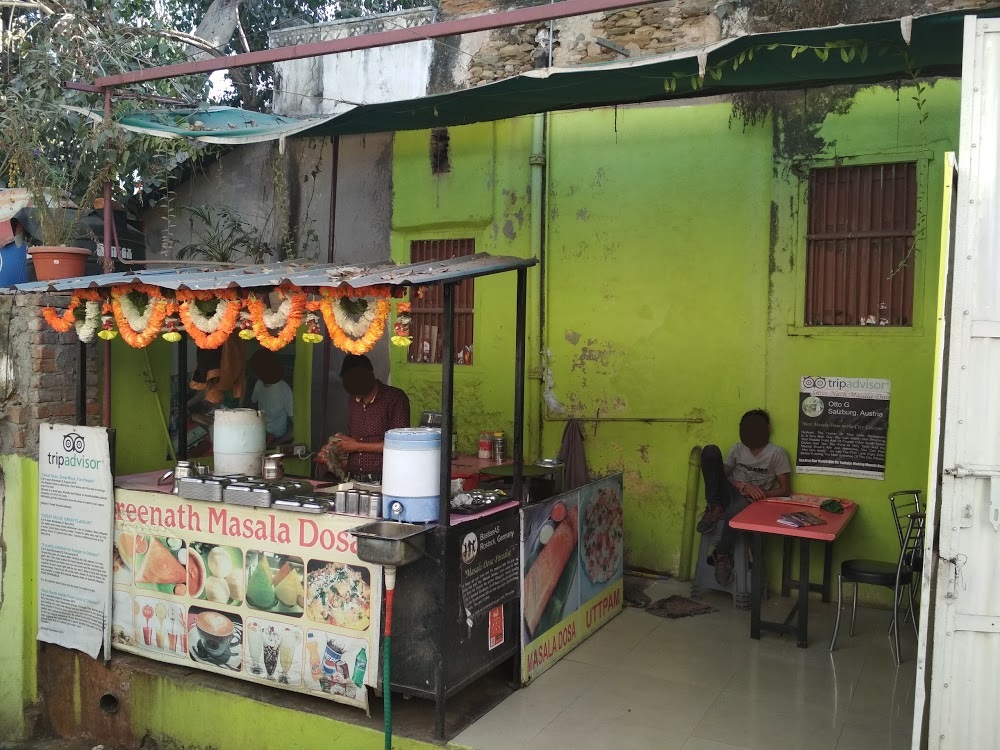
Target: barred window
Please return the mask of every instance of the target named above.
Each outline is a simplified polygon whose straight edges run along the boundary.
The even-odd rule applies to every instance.
[[[441,364],[443,355],[444,313],[444,286],[439,284],[425,288],[424,298],[418,298],[416,294],[411,294],[411,315],[410,334],[413,340],[408,352],[408,361],[414,363]],[[474,307],[474,279],[461,280],[455,287],[454,347],[456,364],[472,364],[473,357]],[[424,240],[411,242],[411,263],[443,261],[475,254],[475,239],[458,239],[454,240]]]
[[[810,326],[913,326],[914,268],[914,248],[917,206],[917,165],[912,162],[890,164],[821,168],[812,171],[809,189],[805,308],[805,325]]]

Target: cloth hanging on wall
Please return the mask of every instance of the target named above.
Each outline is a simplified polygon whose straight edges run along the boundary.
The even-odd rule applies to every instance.
[[[579,423],[575,420],[570,420],[565,427],[558,458],[564,463],[565,490],[571,490],[584,485],[590,481],[589,470],[587,464],[584,447],[584,437]]]

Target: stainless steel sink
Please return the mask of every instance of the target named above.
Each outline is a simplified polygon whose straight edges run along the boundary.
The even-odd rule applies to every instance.
[[[372,522],[349,530],[357,538],[358,546],[357,556],[363,561],[380,566],[404,566],[423,557],[425,545],[425,533],[434,526],[382,520]]]

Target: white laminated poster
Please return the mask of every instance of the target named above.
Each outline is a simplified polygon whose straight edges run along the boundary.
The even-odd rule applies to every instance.
[[[103,428],[46,424],[39,426],[39,499],[38,640],[78,650],[96,659],[103,647],[106,658],[110,653],[113,574],[112,568],[113,546],[114,493],[109,431]]]

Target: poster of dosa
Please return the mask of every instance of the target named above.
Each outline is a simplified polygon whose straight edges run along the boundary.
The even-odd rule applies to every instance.
[[[368,710],[367,686],[376,685],[382,592],[382,569],[359,560],[350,530],[364,521],[356,518],[189,501],[172,496],[118,489],[115,506],[114,583],[112,647],[158,660],[193,667],[279,688],[318,695]]]
[[[618,474],[562,494],[545,502],[528,506],[521,510],[522,548],[521,604],[522,682],[527,683],[541,674],[620,611],[623,605],[623,478]]]

